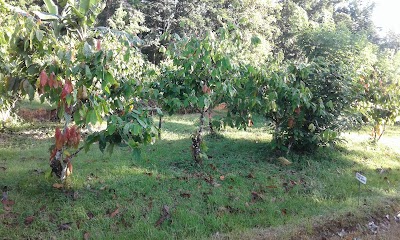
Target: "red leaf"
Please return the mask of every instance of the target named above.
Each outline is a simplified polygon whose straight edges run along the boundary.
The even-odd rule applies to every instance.
[[[65,97],[73,91],[73,86],[71,81],[69,80],[67,80],[64,86],[61,94],[61,98],[64,99],[65,99]]]
[[[29,225],[34,221],[35,217],[33,216],[28,216],[27,218],[26,216],[24,223],[27,225]]]
[[[53,71],[50,75],[49,80],[48,78],[48,83],[51,89],[52,88],[58,88],[58,84],[56,80],[55,74]]]
[[[42,70],[39,76],[40,82],[40,84],[43,88],[47,83],[48,79],[47,73],[43,70]]]
[[[56,148],[57,150],[61,150],[65,142],[65,140],[64,136],[59,128],[57,127],[55,131]]]
[[[282,215],[286,215],[287,214],[287,210],[285,209],[281,209],[281,211]]]
[[[99,38],[96,43],[96,50],[99,51],[101,50],[101,41]]]

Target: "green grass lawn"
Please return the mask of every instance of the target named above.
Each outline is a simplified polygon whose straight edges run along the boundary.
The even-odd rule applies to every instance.
[[[95,145],[88,153],[81,153],[73,160],[74,172],[68,183],[70,189],[60,190],[52,187],[55,179],[46,179],[44,172],[48,171],[48,151],[54,130],[43,126],[31,126],[29,131],[20,129],[0,135],[0,186],[7,186],[9,199],[15,202],[11,207],[0,209],[0,237],[6,239],[81,239],[85,237],[92,239],[202,239],[212,237],[217,233],[242,232],[252,229],[311,223],[317,217],[359,211],[371,211],[384,200],[398,198],[400,187],[400,127],[390,127],[378,145],[369,144],[367,130],[343,134],[348,141],[334,148],[322,148],[312,154],[302,155],[293,154],[287,157],[294,163],[289,166],[282,166],[272,152],[270,146],[271,136],[267,131],[267,127],[260,123],[245,131],[226,129],[216,136],[206,136],[209,157],[202,166],[194,165],[191,158],[190,145],[190,135],[196,127],[197,117],[191,115],[164,117],[162,140],[144,147],[141,159],[134,159],[129,148],[116,148],[113,155],[102,154]],[[366,185],[361,186],[361,194],[354,174],[360,170],[368,179]],[[157,226],[164,205],[169,207],[170,217]],[[361,201],[358,207],[358,195]]]

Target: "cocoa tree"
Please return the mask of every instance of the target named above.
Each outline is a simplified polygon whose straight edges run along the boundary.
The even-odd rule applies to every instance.
[[[64,128],[55,130],[55,144],[51,147],[50,162],[53,173],[62,180],[72,172],[72,158],[84,148],[88,150],[92,143],[99,142],[100,151],[107,149],[112,152],[114,145],[126,145],[132,148],[135,154],[139,152],[141,144],[153,142],[158,130],[154,126],[146,108],[146,101],[139,98],[143,85],[143,74],[146,64],[137,48],[138,38],[124,32],[101,27],[95,27],[96,17],[104,5],[99,1],[82,0],[78,2],[67,2],[61,9],[50,0],[45,0],[48,12],[25,12],[19,9],[9,6],[10,12],[19,24],[8,41],[10,58],[15,64],[15,70],[8,75],[9,85],[16,86],[14,92],[28,93],[32,98],[37,91],[42,101],[46,99],[58,106],[58,116],[64,120]],[[99,131],[91,131],[84,144],[80,144],[80,131],[104,120],[107,124],[106,129]]]

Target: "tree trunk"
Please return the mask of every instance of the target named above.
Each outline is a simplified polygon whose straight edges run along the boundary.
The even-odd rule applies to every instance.
[[[204,126],[204,118],[205,112],[204,107],[201,111],[200,118],[200,123],[199,128],[192,136],[192,152],[194,161],[198,164],[202,164],[201,150],[202,138],[202,134]]]

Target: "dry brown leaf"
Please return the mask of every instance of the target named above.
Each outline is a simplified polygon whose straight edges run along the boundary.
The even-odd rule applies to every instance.
[[[85,240],[91,239],[90,238],[90,233],[89,232],[85,232],[83,237],[84,239]]]
[[[222,182],[225,178],[225,177],[226,176],[222,175],[219,177]]]
[[[292,164],[292,162],[291,162],[287,159],[284,157],[279,157],[278,160],[282,165],[287,166]]]
[[[57,229],[62,230],[70,230],[73,228],[71,226],[72,222],[67,222],[69,223],[64,223],[58,226],[60,227]]]
[[[116,216],[118,213],[119,215],[119,208],[116,209],[108,215],[112,218]]]
[[[189,193],[182,193],[179,195],[183,198],[190,198],[191,196],[191,194]]]
[[[27,218],[26,216],[24,223],[26,224],[24,225],[29,225],[34,221],[35,217],[33,216],[29,216]]]
[[[155,222],[155,227],[156,227],[160,226],[163,222],[171,217],[170,215],[170,211],[168,206],[166,205],[164,205],[161,212],[162,212],[160,217],[156,223]]]
[[[53,186],[53,188],[60,189],[61,189],[65,186],[62,184],[58,183],[54,183]]]

